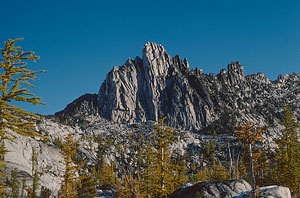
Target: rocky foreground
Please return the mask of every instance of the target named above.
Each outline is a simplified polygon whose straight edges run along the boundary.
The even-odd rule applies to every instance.
[[[238,180],[212,181],[208,181],[191,184],[189,183],[169,195],[170,198],[196,198],[200,197],[211,198],[244,198],[248,197],[251,192],[251,186],[245,180],[240,179]],[[275,186],[269,186],[267,187],[261,187],[259,190],[259,196],[257,197],[264,198],[291,198],[291,194],[289,189],[285,187]]]

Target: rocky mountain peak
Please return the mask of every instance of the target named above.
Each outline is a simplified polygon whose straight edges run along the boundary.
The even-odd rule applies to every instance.
[[[239,61],[232,61],[231,64],[228,64],[228,77],[232,85],[233,84],[238,84],[242,81],[244,80],[244,68],[242,64],[241,66]]]
[[[172,59],[167,53],[163,46],[158,44],[154,43],[147,42],[144,46],[143,50],[143,54],[142,61],[143,59],[143,64],[142,64],[148,74],[152,77],[152,75],[157,76],[163,77],[167,75],[168,70],[171,65],[172,67]]]
[[[78,123],[83,121],[86,117],[87,116],[98,116],[98,111],[97,94],[84,94],[66,106],[64,110],[55,113],[55,117],[57,117],[61,122],[65,122],[72,123],[76,122]]]
[[[147,42],[144,47],[142,60],[138,57],[134,60],[129,59],[123,66],[115,67],[107,76],[99,91],[98,100],[99,114],[106,119],[116,122],[128,123],[143,122],[150,120],[155,121],[166,116],[170,125],[174,127],[183,128],[189,130],[208,130],[222,126],[230,131],[232,126],[236,123],[237,119],[252,119],[257,122],[267,124],[274,115],[275,111],[281,111],[285,105],[294,101],[287,101],[285,97],[297,99],[300,91],[297,85],[300,80],[296,74],[291,77],[279,77],[279,80],[271,82],[264,74],[260,73],[244,76],[244,68],[239,61],[233,61],[228,65],[227,70],[222,69],[219,74],[205,74],[197,68],[194,70],[189,68],[189,64],[186,58],[183,60],[177,55],[172,58],[166,51],[163,46],[155,43]],[[282,83],[288,82],[291,88],[287,90],[277,90],[285,87]],[[280,118],[280,113],[276,114]]]

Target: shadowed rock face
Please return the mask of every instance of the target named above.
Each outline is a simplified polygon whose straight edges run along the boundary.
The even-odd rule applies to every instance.
[[[222,69],[219,74],[204,74],[200,69],[190,69],[187,59],[181,60],[179,56],[172,57],[168,55],[163,46],[153,43],[146,43],[143,49],[143,54],[142,59],[138,57],[134,60],[129,59],[124,65],[119,67],[115,66],[107,75],[105,80],[101,86],[98,95],[98,106],[99,114],[103,117],[114,122],[131,124],[138,122],[144,122],[150,120],[156,121],[161,118],[166,116],[168,121],[167,125],[188,130],[209,130],[213,129],[219,132],[231,131],[234,124],[241,119],[251,120],[262,125],[268,125],[275,120],[281,118],[283,107],[288,104],[292,104],[292,109],[299,114],[300,110],[300,103],[298,103],[300,94],[300,79],[298,74],[286,75],[285,77],[281,76],[275,81],[271,81],[261,73],[244,76],[244,68],[239,62],[233,61],[228,66],[227,70]]]
[[[58,118],[60,121],[64,121],[68,120],[68,122],[73,123],[78,123],[78,124],[82,123],[82,121],[86,119],[86,116],[98,116],[98,111],[97,94],[86,94],[81,96],[75,100],[71,103],[67,105],[65,109],[54,114],[54,116]]]

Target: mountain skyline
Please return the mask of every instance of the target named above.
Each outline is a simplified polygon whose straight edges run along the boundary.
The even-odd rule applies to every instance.
[[[245,75],[261,72],[274,81],[278,74],[300,73],[299,61],[300,63],[299,15],[300,1],[294,1],[285,2],[279,1],[253,1],[249,2],[231,1],[225,2],[207,1],[155,1],[150,4],[145,2],[133,1],[126,2],[120,1],[109,2],[92,0],[87,3],[75,1],[71,4],[54,0],[49,3],[36,1],[24,2],[0,0],[0,5],[3,9],[3,28],[0,32],[1,42],[21,37],[25,39],[18,44],[25,50],[32,50],[42,57],[37,64],[30,65],[31,70],[48,70],[48,73],[39,75],[40,79],[34,83],[37,87],[31,91],[42,98],[47,106],[23,106],[26,110],[43,114],[52,114],[63,109],[69,103],[85,93],[98,93],[99,88],[106,75],[114,65],[122,65],[129,58],[134,58],[141,55],[141,48],[148,41],[162,44],[173,58],[178,53],[182,58],[187,57],[191,68],[199,67],[203,69],[204,73],[217,73],[233,60],[240,61],[245,67]]]

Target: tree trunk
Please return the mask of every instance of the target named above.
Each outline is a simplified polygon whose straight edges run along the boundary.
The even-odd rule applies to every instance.
[[[251,180],[251,184],[254,194],[253,198],[254,197],[256,197],[255,192],[254,190],[256,189],[256,185],[254,171],[253,157],[252,150],[252,144],[249,144],[248,146],[249,150],[250,162],[250,172]]]
[[[232,179],[234,177],[234,173],[233,162],[231,153],[230,146],[231,145],[227,144],[228,148],[229,157],[230,165],[230,169],[229,167],[230,173],[230,178]]]
[[[165,185],[164,172],[164,165],[165,167],[164,163],[164,159],[165,161],[164,156],[164,149],[162,146],[161,150],[161,154],[162,158],[161,161],[162,159],[161,166],[161,189],[163,193],[165,190],[165,186],[164,183]]]

